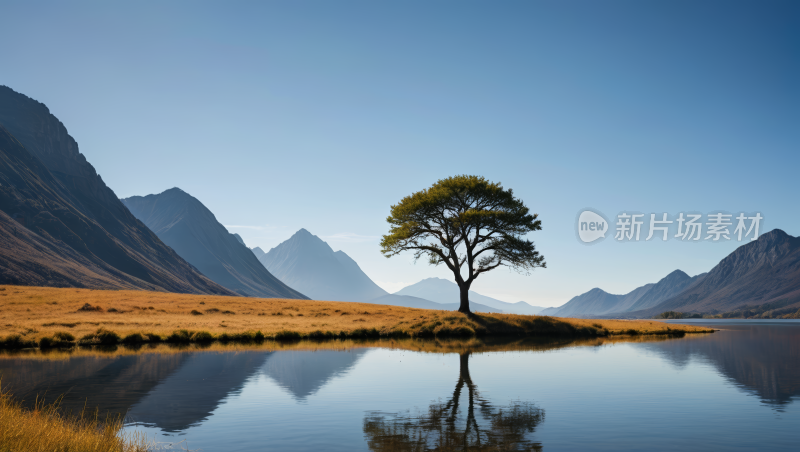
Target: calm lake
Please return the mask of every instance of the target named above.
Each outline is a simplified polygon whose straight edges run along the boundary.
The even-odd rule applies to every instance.
[[[800,321],[704,320],[690,323],[714,326],[720,332],[677,339],[625,341],[610,340],[568,341],[523,340],[490,342],[470,341],[384,341],[379,343],[297,344],[178,350],[162,346],[138,350],[6,353],[0,356],[2,387],[30,404],[39,394],[51,399],[64,393],[63,408],[75,411],[86,405],[104,412],[127,413],[128,428],[145,432],[165,450],[244,451],[463,450],[703,450],[798,450],[800,442]]]

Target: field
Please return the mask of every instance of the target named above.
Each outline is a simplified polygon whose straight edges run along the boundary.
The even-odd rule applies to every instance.
[[[480,314],[470,317],[457,312],[417,309],[361,303],[213,296],[140,291],[123,291],[17,286],[0,286],[0,347],[19,348],[40,344],[43,348],[75,344],[111,344],[119,342],[190,342],[316,338],[490,336],[496,335],[594,337],[617,335],[677,334],[711,332],[705,328],[646,320],[604,320],[566,319],[508,314]]]

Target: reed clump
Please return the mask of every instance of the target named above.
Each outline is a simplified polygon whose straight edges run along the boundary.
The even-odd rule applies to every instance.
[[[146,452],[155,450],[143,435],[135,433],[124,433],[122,419],[115,417],[101,419],[97,413],[84,413],[80,416],[70,417],[63,415],[56,404],[36,406],[32,409],[26,409],[12,399],[8,393],[0,391],[0,451],[7,452]]]

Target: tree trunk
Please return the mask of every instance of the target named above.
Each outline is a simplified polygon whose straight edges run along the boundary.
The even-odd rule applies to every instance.
[[[467,314],[471,314],[469,303],[469,288],[464,285],[460,285],[460,306],[458,311]]]

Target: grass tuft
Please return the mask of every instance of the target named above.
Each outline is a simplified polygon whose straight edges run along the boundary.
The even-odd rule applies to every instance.
[[[57,404],[47,405],[38,405],[32,410],[25,409],[4,392],[0,392],[0,451],[21,451],[96,452],[145,452],[154,450],[141,433],[122,434],[123,423],[121,418],[115,417],[100,419],[97,413],[84,413],[76,417],[67,417],[60,412]]]
[[[120,336],[116,332],[110,331],[104,328],[99,328],[96,332],[85,335],[78,341],[78,345],[116,345],[121,341]]]
[[[133,333],[128,335],[127,335],[121,340],[125,344],[135,344],[145,342],[145,338],[142,334],[138,333]]]

